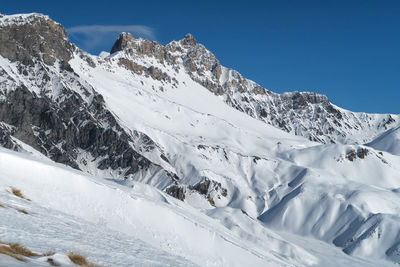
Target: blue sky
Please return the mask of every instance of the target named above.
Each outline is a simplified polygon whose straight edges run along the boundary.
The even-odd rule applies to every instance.
[[[96,54],[102,50],[109,51],[119,31],[131,31],[134,35],[152,39],[165,44],[172,40],[179,40],[187,33],[192,33],[198,41],[202,43],[217,56],[223,65],[236,69],[248,78],[275,92],[297,91],[313,91],[327,95],[332,102],[349,110],[382,113],[400,113],[400,15],[400,1],[377,0],[295,1],[284,0],[278,1],[156,1],[100,1],[20,1],[6,1],[1,4],[0,12],[7,14],[37,12],[46,14],[67,28],[72,41],[82,48]]]

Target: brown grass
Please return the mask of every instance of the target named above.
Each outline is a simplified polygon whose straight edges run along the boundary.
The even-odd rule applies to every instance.
[[[8,256],[12,257],[18,261],[27,262],[27,260],[21,256],[29,257],[42,256],[49,256],[54,254],[51,250],[42,254],[35,253],[28,249],[22,246],[17,243],[10,243],[0,242],[0,254],[8,255]],[[80,266],[89,267],[100,267],[100,266],[92,263],[87,260],[85,256],[77,253],[72,252],[68,254],[69,259],[75,264]],[[47,262],[52,266],[61,266],[56,262],[55,262],[53,258],[47,258]]]
[[[12,250],[9,246],[3,245],[1,246],[0,247],[0,254],[8,255],[8,256],[12,257],[17,260],[19,261],[26,262],[26,259],[23,258],[14,253],[13,248]]]
[[[0,208],[5,208],[5,207],[1,202],[0,204]]]
[[[29,257],[36,256],[42,256],[39,254],[35,253],[28,249],[22,246],[17,243],[8,243],[9,247],[14,251],[14,254],[17,254]]]
[[[82,255],[77,253],[72,252],[68,254],[69,259],[75,264],[80,265],[78,266],[93,267],[99,267],[99,266],[92,263],[87,260],[85,256]]]
[[[26,200],[30,201],[30,199],[26,198],[19,189],[18,189],[14,187],[10,187],[11,189],[12,194],[13,194],[18,197]]]
[[[47,256],[54,255],[53,251],[48,251],[42,254],[35,253],[28,249],[22,246],[17,243],[11,243],[1,242],[0,240],[0,253],[3,254],[10,256],[19,261],[26,262],[27,262],[27,259],[26,259],[21,256],[30,257],[43,256]],[[52,258],[48,258],[47,261],[50,265],[55,266],[60,266],[59,264],[55,262]],[[92,265],[88,265],[88,267],[92,267]]]
[[[15,209],[19,212],[25,214],[29,214],[29,212],[25,211],[27,210],[21,209]]]

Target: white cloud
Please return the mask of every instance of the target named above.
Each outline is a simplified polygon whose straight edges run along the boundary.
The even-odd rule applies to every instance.
[[[83,49],[90,50],[98,47],[104,44],[109,44],[110,42],[114,42],[117,35],[122,32],[127,32],[131,33],[135,37],[141,37],[152,40],[156,40],[154,30],[150,27],[142,25],[81,25],[68,28],[67,31],[71,37],[79,42]]]

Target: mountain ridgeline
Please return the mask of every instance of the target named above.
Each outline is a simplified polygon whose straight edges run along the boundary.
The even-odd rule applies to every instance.
[[[37,149],[54,160],[78,168],[83,162],[77,162],[80,153],[85,153],[96,159],[104,157],[98,164],[99,169],[119,169],[119,175],[129,175],[150,166],[150,162],[134,150],[154,149],[154,143],[142,133],[126,133],[104,104],[102,96],[76,74],[68,62],[77,55],[87,61],[89,66],[94,67],[98,64],[92,57],[69,42],[65,29],[59,24],[42,15],[31,14],[27,16],[3,16],[1,20],[0,39],[0,55],[15,64],[16,75],[11,75],[9,70],[2,68],[1,89],[2,98],[7,100],[0,103],[0,120],[7,125],[2,127],[3,144],[9,147],[13,146],[7,136],[12,135]],[[396,115],[381,115],[350,112],[339,108],[329,102],[327,97],[313,93],[301,92],[276,94],[245,78],[237,72],[222,66],[215,56],[189,34],[179,41],[174,41],[164,46],[152,41],[135,39],[128,33],[122,33],[111,49],[111,55],[120,53],[129,57],[119,57],[119,64],[137,75],[149,76],[156,80],[177,85],[180,81],[166,74],[162,69],[152,65],[151,61],[170,66],[177,71],[183,71],[189,74],[192,79],[223,99],[229,105],[255,118],[288,132],[322,143],[364,143],[370,141],[380,133],[394,126],[398,119]],[[128,143],[143,143],[147,148],[135,148]],[[136,58],[150,63],[145,65],[136,62]],[[119,145],[112,141],[118,139]]]
[[[0,15],[0,146],[16,151],[46,158],[89,174],[115,181],[120,185],[150,193],[164,204],[172,196],[211,218],[247,240],[259,250],[249,253],[264,264],[263,253],[269,249],[270,229],[289,232],[296,235],[310,237],[339,247],[347,254],[378,260],[389,260],[399,263],[400,239],[399,196],[400,180],[398,149],[400,115],[357,113],[343,109],[329,102],[326,96],[310,92],[275,93],[242,76],[239,72],[222,66],[218,59],[190,34],[164,45],[132,36],[128,33],[121,33],[109,52],[96,56],[89,54],[70,42],[64,27],[41,14]],[[306,259],[289,260],[299,250],[290,248],[278,258],[288,264],[307,265]],[[164,248],[178,254],[184,246],[177,241],[178,249]],[[386,196],[378,207],[373,202],[382,195]],[[138,186],[135,182],[144,183],[152,187]],[[287,247],[278,242],[277,248]],[[164,193],[155,193],[150,190],[159,190]],[[125,199],[116,193],[116,199]]]

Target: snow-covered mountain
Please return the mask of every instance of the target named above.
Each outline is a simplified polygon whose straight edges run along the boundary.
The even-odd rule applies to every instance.
[[[90,55],[69,42],[66,31],[61,25],[40,14],[0,16],[0,143],[5,149],[0,150],[0,205],[1,223],[0,242],[18,242],[37,251],[54,250],[54,259],[64,264],[70,264],[66,253],[73,248],[87,255],[94,263],[116,266],[145,265],[262,266],[300,266],[317,265],[382,266],[400,262],[400,219],[399,215],[400,157],[393,149],[398,143],[399,115],[356,113],[342,109],[330,103],[325,96],[312,93],[273,93],[220,64],[214,55],[190,35],[165,46],[122,33],[110,51],[99,56]],[[31,201],[10,194],[11,187],[20,189]],[[48,259],[44,257],[29,258],[29,263],[40,265]],[[14,260],[0,254],[0,261],[19,265]],[[79,242],[67,236],[79,236],[85,232],[88,237]],[[121,251],[121,245],[133,249]],[[132,258],[132,253],[139,253],[138,258]],[[49,229],[40,229],[45,224]]]
[[[400,155],[400,127],[396,127],[389,130],[385,132],[379,136],[371,142],[368,145],[376,149],[384,151],[391,153],[395,155]]]
[[[162,71],[166,67],[174,70],[178,73],[182,70],[192,79],[205,87],[216,95],[220,97],[229,105],[253,117],[293,134],[303,136],[313,141],[325,143],[365,143],[378,134],[381,133],[399,123],[399,115],[387,115],[359,113],[352,112],[339,108],[328,101],[327,97],[310,92],[299,92],[276,94],[245,78],[236,71],[222,66],[215,56],[202,45],[197,43],[193,36],[189,34],[179,41],[174,41],[164,46],[157,43],[135,38],[128,34],[121,34],[111,51],[112,55],[118,51],[119,63],[137,74],[141,74],[143,66],[147,68],[157,63],[162,64],[158,69]],[[172,82],[178,87],[178,83],[173,80],[174,76],[164,74],[160,71],[155,79]],[[138,66],[138,57],[141,62]]]

